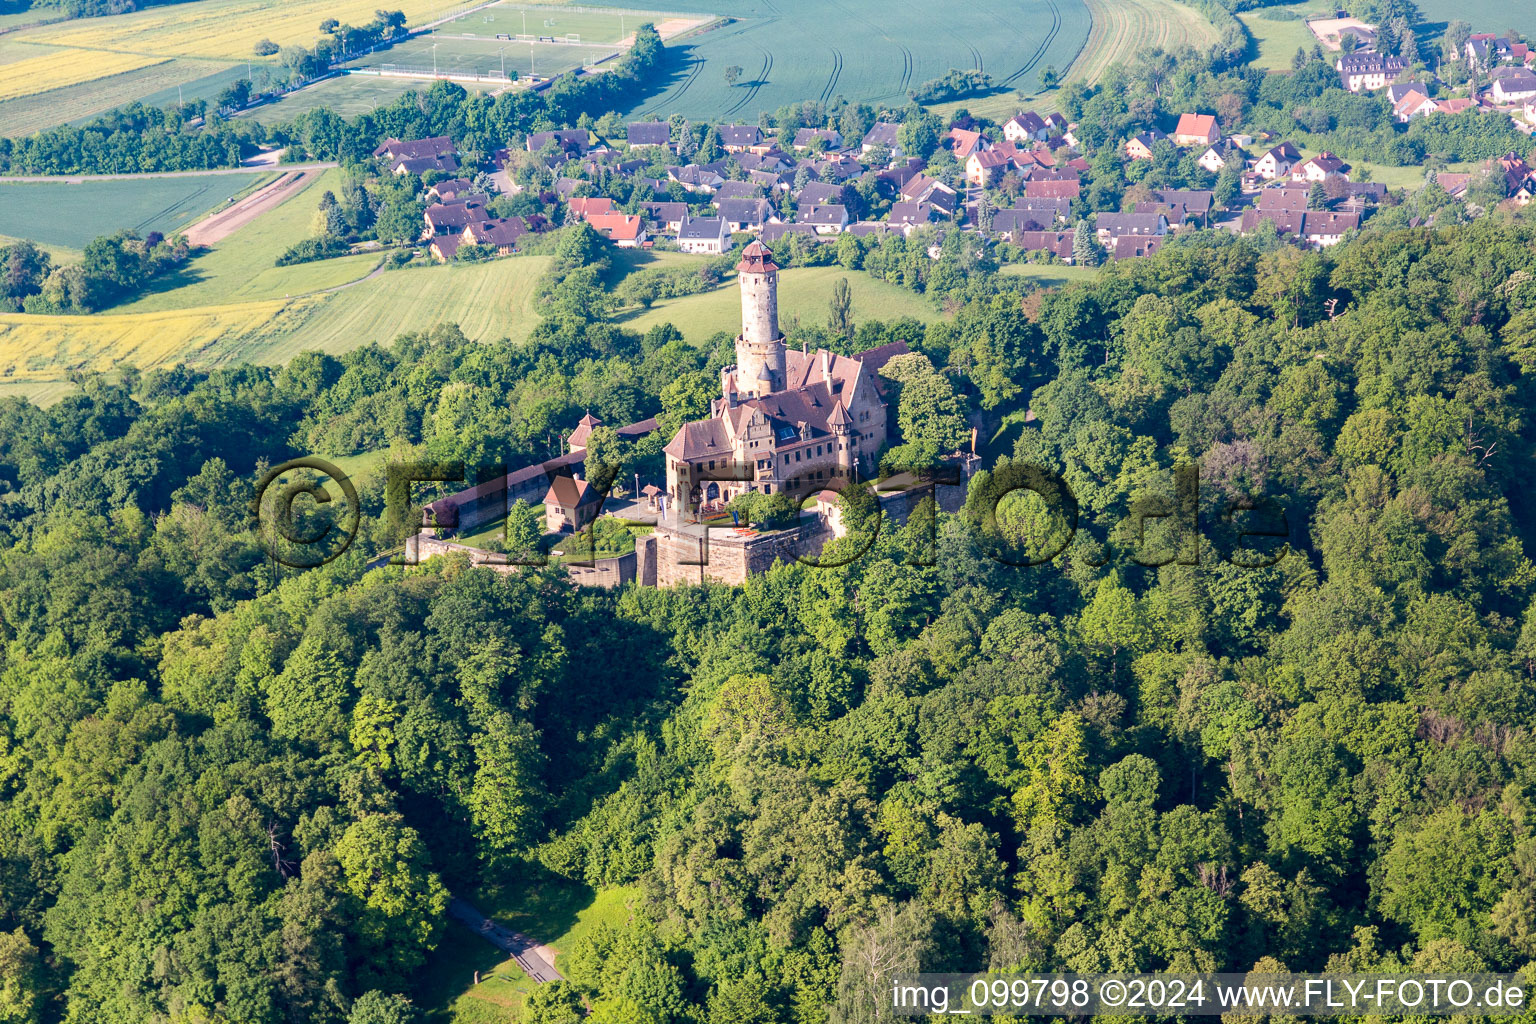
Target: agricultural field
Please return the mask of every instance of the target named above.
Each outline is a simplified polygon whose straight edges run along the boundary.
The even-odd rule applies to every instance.
[[[45,244],[79,248],[94,238],[126,227],[142,233],[154,230],[167,234],[185,227],[206,212],[223,204],[225,200],[272,178],[271,172],[255,170],[242,174],[196,174],[134,179],[87,179],[74,184],[66,180],[40,183],[0,179],[0,234],[31,239]]]
[[[876,280],[866,274],[837,267],[793,268],[780,272],[779,311],[787,330],[792,317],[823,325],[827,321],[829,303],[836,280],[847,277],[852,292],[854,323],[872,319],[891,320],[908,316],[927,322],[938,319],[940,314],[925,298],[901,287]],[[659,302],[649,309],[620,315],[616,321],[626,328],[642,332],[656,325],[671,322],[692,342],[701,342],[719,330],[735,333],[741,317],[739,294],[732,281],[725,286],[705,293]]]
[[[169,57],[129,53],[107,52],[86,49],[28,46],[20,43],[4,48],[4,63],[0,65],[0,101],[19,98],[139,70],[170,61]]]
[[[1503,33],[1509,29],[1516,29],[1528,37],[1536,36],[1536,5],[1526,0],[1416,0],[1423,22],[1416,30],[1427,46],[1432,40],[1426,33],[1438,44],[1438,37],[1450,21],[1461,20],[1468,22],[1474,31]]]
[[[260,40],[267,37],[280,45],[312,45],[319,35],[318,26],[326,17],[357,25],[371,21],[380,5],[376,0],[200,0],[113,16],[75,20],[23,31],[25,41],[92,50],[148,55],[242,61],[253,58],[252,48]],[[387,7],[405,12],[409,24],[416,25],[467,7],[467,3],[438,0],[391,0]]]
[[[1202,14],[1178,0],[1084,0],[1091,18],[1091,28],[1078,53],[1067,63],[1056,63],[1061,81],[1079,81],[1090,86],[1099,82],[1112,66],[1132,62],[1139,50],[1150,45],[1167,49],[1185,44],[1199,48],[1211,45],[1219,37],[1216,29]],[[949,116],[961,108],[1000,122],[1028,107],[1044,114],[1058,110],[1055,90],[1039,91],[1037,83],[1031,82],[1021,89],[930,106],[940,116]]]
[[[0,101],[0,135],[13,137],[26,135],[68,123],[85,120],[136,100],[152,107],[176,103],[179,86],[186,101],[210,98],[230,82],[247,74],[246,65],[240,64],[237,68],[214,62],[176,59],[161,62],[136,70],[31,95]],[[214,79],[219,83],[213,88],[206,87]]]
[[[302,113],[325,107],[344,117],[352,117],[389,104],[406,92],[427,90],[432,83],[418,79],[359,74],[351,74],[327,79],[284,96],[280,100],[255,107],[239,115],[266,124],[275,124],[291,120]],[[500,83],[458,82],[460,86],[469,90],[500,88]]]
[[[667,7],[701,15],[727,13],[736,20],[730,25],[685,38],[668,47],[673,63],[663,92],[635,106],[630,113],[669,115],[677,112],[696,119],[756,121],[759,112],[794,102],[843,96],[850,100],[898,106],[907,101],[908,91],[953,69],[981,69],[991,74],[1005,90],[1038,89],[1038,73],[1049,64],[1064,69],[1081,49],[1092,25],[1085,0],[979,0],[961,5],[930,5],[908,0],[888,4],[867,0],[746,0],[723,11],[719,0],[668,0]],[[724,81],[727,66],[743,69],[735,86]]]
[[[1291,61],[1298,48],[1310,51],[1318,41],[1307,27],[1304,16],[1311,14],[1332,14],[1329,10],[1311,5],[1306,7],[1281,7],[1261,9],[1237,15],[1253,40],[1250,49],[1249,62],[1259,68],[1271,71],[1289,71]],[[1275,16],[1294,12],[1297,18],[1279,21]]]

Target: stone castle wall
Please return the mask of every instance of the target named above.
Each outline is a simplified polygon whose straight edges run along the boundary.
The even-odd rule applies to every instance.
[[[657,528],[653,536],[656,544],[655,585],[664,587],[687,583],[715,582],[730,585],[743,585],[750,574],[765,572],[777,561],[791,562],[807,549],[807,544],[820,525],[818,520],[810,520],[790,529],[746,536],[740,535],[732,528],[710,529],[707,544],[697,533],[686,533],[663,526]]]

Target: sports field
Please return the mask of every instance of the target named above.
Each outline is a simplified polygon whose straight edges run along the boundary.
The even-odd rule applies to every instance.
[[[836,97],[897,107],[907,102],[907,91],[954,69],[980,69],[991,74],[1005,91],[1037,87],[1039,71],[1049,64],[1063,69],[1078,52],[1091,29],[1085,0],[976,0],[963,4],[938,5],[909,0],[746,0],[726,4],[716,0],[667,0],[668,8],[701,14],[730,15],[735,23],[680,40],[668,48],[672,61],[663,93],[634,106],[632,113],[682,114],[697,119],[756,121],[759,112],[795,102]],[[724,70],[734,64],[742,69],[739,84],[727,85]]]
[[[648,21],[659,24],[662,17],[655,12],[593,7],[499,3],[491,7],[471,12],[455,20],[439,26],[433,33],[439,39],[457,35],[495,38],[499,35],[546,37],[563,40],[569,35],[576,35],[581,43],[614,45],[632,32],[640,23]]]
[[[31,183],[0,180],[0,235],[30,238],[42,243],[79,248],[97,236],[128,227],[142,234],[152,230],[168,233],[185,227],[194,219],[250,187],[270,179],[271,171],[252,171],[246,174],[205,175],[109,180],[86,180],[74,185],[67,182]]]
[[[466,37],[423,35],[351,62],[346,67],[410,72],[420,74],[438,73],[460,75],[499,76],[503,73],[524,77],[532,75],[547,78],[581,67],[591,65],[618,52],[615,46],[572,45],[560,43],[535,43]]]

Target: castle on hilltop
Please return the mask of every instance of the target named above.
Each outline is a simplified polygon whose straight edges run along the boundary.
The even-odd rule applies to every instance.
[[[909,350],[903,342],[894,343],[848,357],[827,351],[789,350],[778,325],[778,270],[771,251],[758,240],[747,245],[737,269],[742,306],[742,328],[735,340],[736,363],[721,370],[721,397],[712,402],[709,418],[684,424],[665,447],[668,504],[679,512],[694,508],[711,509],[749,490],[769,495],[789,491],[803,497],[825,489],[839,489],[843,480],[874,475],[874,460],[887,439],[889,407],[878,371],[888,360]]]

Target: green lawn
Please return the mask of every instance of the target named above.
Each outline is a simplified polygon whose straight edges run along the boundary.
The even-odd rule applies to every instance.
[[[152,312],[292,296],[334,287],[366,276],[380,262],[377,254],[351,256],[286,267],[275,267],[275,260],[297,241],[309,236],[311,222],[324,191],[340,192],[344,172],[334,168],[289,197],[282,203],[190,261],[184,271],[159,283],[157,289],[113,310],[118,313]]]
[[[597,890],[551,874],[536,863],[502,869],[500,879],[468,897],[482,912],[556,951],[556,968],[565,970],[564,959],[579,939],[604,922],[620,926],[630,917],[629,904],[639,895],[636,886]],[[418,1000],[430,1024],[505,1024],[516,1021],[525,993],[534,987],[512,958],[504,959],[498,950],[458,924],[451,924],[419,977]],[[472,983],[477,969],[482,980],[478,987]]]
[[[1309,51],[1318,42],[1303,20],[1275,20],[1266,16],[1271,12],[1293,11],[1299,14],[1328,13],[1314,5],[1309,6],[1266,8],[1238,15],[1253,40],[1250,46],[1249,63],[1264,70],[1287,71],[1291,69],[1291,61],[1298,48]]]
[[[1099,273],[1099,268],[1058,264],[1038,264],[1017,263],[1005,265],[1000,269],[1000,274],[1030,278],[1042,287],[1060,287],[1072,283],[1095,280]]]
[[[24,183],[0,179],[0,235],[28,238],[50,245],[81,248],[92,239],[127,227],[142,233],[157,231],[168,233],[185,228],[210,210],[223,205],[227,199],[272,176],[270,170],[233,175],[205,175],[119,180],[87,180],[74,184],[66,182]]]
[[[49,244],[33,240],[38,247],[49,254],[56,265],[76,261],[81,257],[82,253],[80,249],[67,246]],[[0,247],[22,240],[14,236],[0,235]]]
[[[26,398],[36,405],[42,407],[48,407],[77,390],[75,385],[66,381],[45,381],[43,382],[0,382],[0,401],[14,397]]]
[[[832,290],[837,280],[846,277],[851,287],[854,323],[874,319],[891,321],[907,315],[928,323],[941,317],[927,299],[898,286],[880,282],[859,271],[851,271],[838,267],[787,269],[780,274],[779,307],[781,322],[788,323],[793,316],[822,325],[826,322]],[[721,287],[707,293],[659,302],[649,309],[620,315],[617,320],[625,327],[642,332],[661,323],[673,323],[691,342],[702,342],[719,330],[737,334],[741,318],[739,293],[733,278],[727,280]]]

